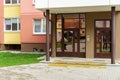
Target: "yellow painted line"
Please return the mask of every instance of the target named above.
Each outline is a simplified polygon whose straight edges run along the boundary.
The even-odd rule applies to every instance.
[[[89,62],[91,61],[87,62],[89,61],[84,62],[80,62],[76,61],[77,62],[73,61],[69,61],[59,60],[55,60],[55,61],[47,65],[49,66],[62,67],[70,67],[83,68],[92,68],[105,69],[106,67],[106,63],[102,62]]]

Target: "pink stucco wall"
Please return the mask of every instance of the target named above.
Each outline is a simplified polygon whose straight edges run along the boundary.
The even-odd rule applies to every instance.
[[[3,0],[1,0],[0,3],[0,44],[3,44],[4,32],[4,28],[3,24],[4,18],[4,9]]]
[[[46,42],[45,39],[46,41],[46,36],[44,35],[37,35],[33,34],[33,19],[37,19],[44,18],[43,13],[40,11],[36,10],[34,4],[33,6],[32,0],[21,0],[21,8],[20,6],[21,10],[21,16],[20,14],[21,22],[21,43],[45,43]]]

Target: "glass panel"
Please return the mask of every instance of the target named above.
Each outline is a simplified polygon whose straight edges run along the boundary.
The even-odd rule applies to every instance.
[[[62,24],[61,19],[58,19],[57,22],[57,28],[61,28],[60,29],[62,28]]]
[[[100,51],[100,43],[97,43],[96,46],[96,52],[99,53]]]
[[[97,21],[95,22],[95,26],[98,28],[110,28],[110,20],[100,20],[102,21]]]
[[[97,42],[101,42],[101,37],[100,32],[101,31],[97,30],[96,39]]]
[[[62,24],[61,19],[58,19],[57,22],[57,51],[61,52],[62,44],[61,39],[62,41],[62,33],[61,22]]]
[[[79,34],[79,30],[77,29],[75,30],[74,31],[74,36],[73,34],[74,38],[75,50],[76,53],[78,50],[78,46]]]
[[[12,24],[12,29],[13,31],[17,31],[17,24]]]
[[[80,29],[80,42],[85,42],[86,38],[85,31],[85,29]]]
[[[12,19],[12,29],[13,31],[17,30],[17,19]]]
[[[86,47],[85,43],[80,43],[80,52],[85,52],[85,45]]]
[[[11,30],[11,19],[5,19],[6,30]]]
[[[6,30],[11,30],[11,25],[6,25]]]
[[[61,51],[62,43],[61,41],[62,37],[62,32],[57,32],[57,51]]]
[[[73,50],[73,31],[64,31],[64,48],[66,52],[72,52]]]
[[[34,32],[41,32],[41,20],[36,20],[34,21],[35,27]]]
[[[79,51],[78,50],[78,44],[76,40],[75,41],[75,52]]]
[[[33,3],[35,3],[35,0],[33,0]]]
[[[102,28],[103,26],[103,21],[96,21],[96,27],[98,28]]]
[[[96,33],[97,31],[96,38],[97,43],[96,46],[96,52],[98,53],[103,52],[101,53],[106,53],[111,52],[111,31],[109,30],[97,30]]]
[[[65,19],[65,23],[64,24],[65,28],[79,28],[79,19]]]
[[[36,25],[35,28],[35,32],[41,32],[41,29],[39,25]]]
[[[17,0],[12,0],[12,4],[17,4]]]
[[[111,52],[111,44],[109,43],[103,43],[102,46],[102,52]]]
[[[85,19],[83,18],[84,19],[80,19],[80,26],[81,28],[85,28]]]
[[[46,32],[46,19],[43,19],[43,32]]]
[[[101,33],[102,35],[102,39],[104,43],[107,42],[111,42],[111,31],[106,31],[108,30],[104,31],[100,31],[103,33]]]
[[[110,48],[111,40],[111,34],[110,36],[111,31],[106,31],[108,30],[104,31],[101,31],[101,35],[102,43],[102,48],[101,46],[102,50],[101,48],[102,52],[110,52]]]
[[[10,25],[11,25],[11,19],[5,19],[5,24]]]
[[[20,3],[20,0],[18,0],[18,3]]]
[[[10,4],[10,0],[5,0],[5,4]]]
[[[106,22],[106,27],[109,28],[110,28],[110,21],[108,19]]]
[[[18,27],[19,25],[18,30],[20,30],[20,19],[18,19]]]

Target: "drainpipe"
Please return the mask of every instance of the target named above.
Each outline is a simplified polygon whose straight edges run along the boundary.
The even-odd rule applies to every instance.
[[[49,50],[50,46],[49,39],[49,10],[46,10],[46,61],[50,61],[50,55]]]
[[[116,11],[115,13],[115,7],[111,7],[111,14],[112,22],[111,20],[112,32],[112,53],[111,60],[111,64],[115,64],[115,48],[116,50],[115,45],[115,38],[116,40],[115,35],[115,26],[116,28],[115,23],[115,15]]]

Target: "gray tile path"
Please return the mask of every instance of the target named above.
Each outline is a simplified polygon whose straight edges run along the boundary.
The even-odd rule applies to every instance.
[[[19,66],[7,67],[0,68],[0,80],[120,80],[120,66],[118,65],[114,65],[108,66],[104,69],[100,69],[88,68],[82,68],[66,67],[52,67],[47,65],[47,63],[36,63],[38,64],[23,65]]]

